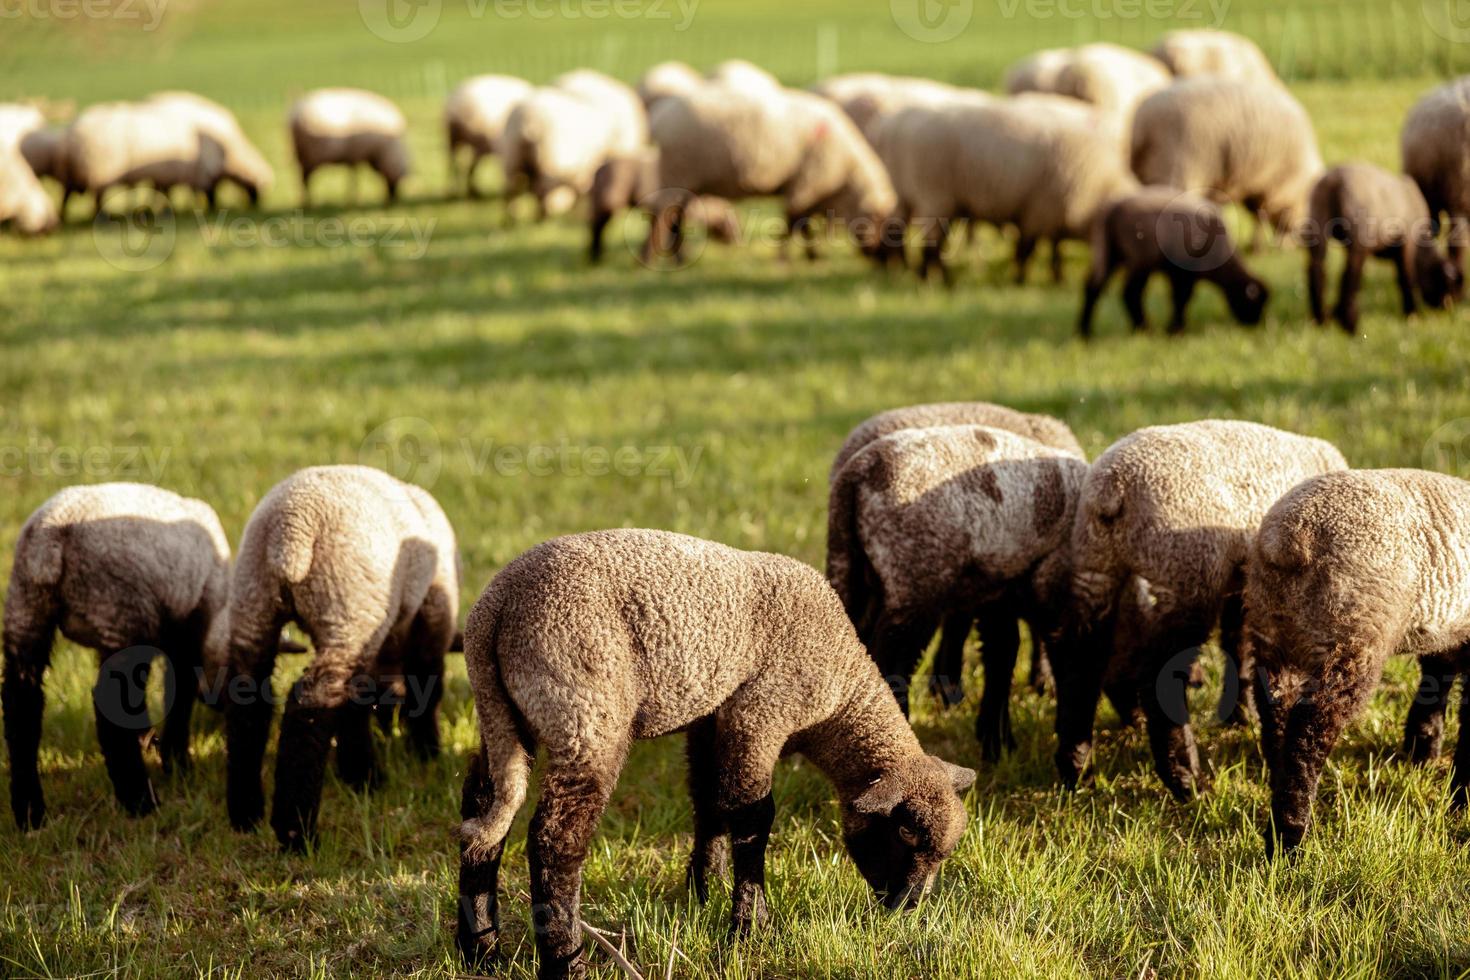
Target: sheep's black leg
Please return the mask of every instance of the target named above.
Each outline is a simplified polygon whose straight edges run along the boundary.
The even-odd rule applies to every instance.
[[[339,711],[336,726],[335,766],[339,779],[352,789],[359,791],[373,791],[383,784],[385,775],[376,758],[372,735],[374,706],[349,700]]]
[[[1056,760],[1060,779],[1066,787],[1075,789],[1090,761],[1096,710],[1111,647],[1112,626],[1110,617],[1104,617],[1104,621],[1094,624],[1072,623],[1067,626],[1058,642],[1050,648],[1057,698],[1056,726],[1058,741]]]
[[[1267,837],[1268,854],[1293,851],[1308,829],[1321,771],[1329,753],[1349,721],[1369,699],[1383,670],[1384,656],[1347,653],[1325,665],[1315,687],[1291,705],[1284,721],[1275,722],[1283,737],[1275,751],[1277,766],[1272,779],[1272,834]],[[1280,711],[1285,707],[1278,703],[1275,710]]]
[[[1395,249],[1391,257],[1395,267],[1398,287],[1401,297],[1401,309],[1405,317],[1413,316],[1417,311],[1411,268],[1414,255],[1414,245],[1406,244]]]
[[[484,159],[485,155],[476,150],[465,173],[465,193],[467,198],[474,200],[480,200],[484,196],[476,181],[476,175]]]
[[[940,640],[929,682],[929,688],[931,695],[940,699],[946,707],[952,707],[963,699],[963,656],[965,643],[971,630],[973,619],[969,614],[956,614],[945,618],[942,624]]]
[[[1224,683],[1220,700],[1217,706],[1217,717],[1225,725],[1234,727],[1248,724],[1251,718],[1253,685],[1250,677],[1252,666],[1242,644],[1243,612],[1243,596],[1237,592],[1227,597],[1222,608],[1220,623],[1220,645],[1225,663]]]
[[[999,604],[982,609],[979,615],[984,684],[976,726],[976,734],[980,744],[982,757],[989,761],[997,759],[1002,751],[1016,748],[1011,729],[1010,697],[1020,640],[1018,621],[1013,607]]]
[[[39,781],[38,757],[44,707],[43,677],[49,663],[54,627],[53,622],[45,621],[33,628],[23,629],[8,620],[4,631],[4,667],[3,684],[0,688],[0,705],[4,718],[4,732],[9,756],[11,807],[17,826],[22,830],[38,829],[45,820],[44,795]]]
[[[1026,284],[1029,263],[1038,244],[1036,239],[1021,234],[1016,241],[1014,259],[1016,268],[1015,280],[1018,285]]]
[[[146,699],[147,683],[155,650],[151,647],[133,647],[104,657],[93,697],[98,741],[118,802],[132,816],[144,816],[156,809],[157,799],[142,758],[141,739],[150,727]]]
[[[1028,685],[1032,691],[1038,694],[1044,694],[1048,686],[1052,681],[1052,670],[1046,645],[1033,626],[1030,631],[1031,643],[1031,652],[1028,675]]]
[[[1409,708],[1405,728],[1402,751],[1409,761],[1416,764],[1425,762],[1439,755],[1442,742],[1445,712],[1458,674],[1451,659],[1435,656],[1420,657],[1421,680],[1415,697]]]
[[[1186,801],[1196,793],[1199,777],[1199,759],[1193,731],[1189,723],[1187,699],[1188,678],[1203,637],[1188,624],[1170,623],[1166,620],[1159,625],[1146,648],[1146,655],[1141,659],[1137,688],[1146,723],[1158,775],[1177,800]]]
[[[466,967],[477,970],[483,969],[496,952],[500,925],[498,911],[498,877],[504,846],[503,839],[485,851],[468,841],[462,841],[458,889],[457,944]],[[477,747],[472,757],[462,790],[461,817],[466,821],[488,818],[494,803],[494,786],[487,772],[483,749]]]
[[[732,807],[725,811],[724,819],[730,831],[733,879],[732,934],[743,937],[764,924],[768,916],[764,892],[764,871],[765,855],[775,812],[773,799],[768,792],[753,803]]]
[[[1144,308],[1144,293],[1151,272],[1146,269],[1129,269],[1126,279],[1123,294],[1124,303],[1134,330],[1139,331],[1148,329]]]
[[[439,709],[443,695],[444,651],[453,641],[434,627],[436,623],[450,623],[448,633],[452,636],[452,618],[447,605],[434,600],[416,619],[408,640],[405,667],[406,699],[399,718],[406,724],[409,746],[421,760],[435,759],[441,751]]]
[[[328,649],[319,651],[317,658],[291,690],[283,715],[278,743],[271,825],[283,849],[301,851],[314,842],[322,788],[327,760],[343,709],[348,700],[346,671],[341,667],[348,655]]]
[[[264,795],[261,783],[261,768],[274,714],[274,695],[270,684],[280,639],[281,622],[262,617],[260,630],[251,636],[232,638],[228,676],[221,693],[225,715],[227,763],[227,805],[232,828],[242,831],[252,830],[264,814]]]
[[[943,259],[943,251],[948,231],[947,222],[939,219],[928,219],[923,223],[924,227],[923,243],[920,263],[918,267],[918,274],[921,281],[928,281],[930,268],[937,268],[946,287],[953,286],[951,274]]]
[[[1196,274],[1183,270],[1172,270],[1169,275],[1172,293],[1173,310],[1167,333],[1178,334],[1185,329],[1185,313],[1194,291],[1197,281]]]
[[[1054,283],[1059,285],[1064,283],[1064,255],[1062,249],[1062,242],[1058,239],[1052,239],[1051,244],[1051,270]]]
[[[310,186],[310,182],[314,169],[303,166],[301,174],[302,194],[302,204],[303,208],[309,208],[312,206]]]
[[[1470,674],[1467,675],[1462,683],[1462,690],[1460,710],[1460,732],[1452,764],[1451,779],[1451,806],[1458,810],[1463,809],[1470,801],[1470,722],[1466,722],[1470,717]]]
[[[1308,250],[1308,288],[1310,309],[1314,322],[1321,325],[1327,322],[1325,294],[1326,288],[1326,272],[1325,267],[1328,248],[1326,239],[1315,240]]]
[[[1363,272],[1368,252],[1363,248],[1350,244],[1347,250],[1347,259],[1340,284],[1336,315],[1343,329],[1350,334],[1356,333],[1359,319],[1359,308],[1358,304]]]
[[[543,778],[540,799],[531,823],[528,843],[533,921],[539,958],[538,976],[543,980],[557,980],[582,975],[586,970],[581,958],[583,940],[579,914],[581,871],[591,839],[607,801],[609,791],[602,773],[590,772],[583,767],[552,764]]]
[[[171,701],[167,706],[160,744],[160,753],[164,772],[186,771],[191,767],[190,748],[190,725],[197,694],[198,678],[202,669],[203,629],[186,627],[180,634],[170,640],[166,650],[170,680],[166,688]]]
[[[1112,274],[1111,268],[1101,272],[1094,269],[1089,275],[1084,288],[1084,299],[1078,325],[1079,335],[1085,340],[1091,337],[1096,305]]]
[[[874,658],[882,670],[904,714],[908,715],[910,682],[924,648],[934,633],[934,623],[927,620],[902,620],[885,611],[877,626]]]
[[[711,717],[696,721],[689,729],[686,737],[687,775],[693,810],[694,840],[687,875],[688,884],[702,904],[708,901],[708,876],[722,877],[725,872],[725,839],[728,832],[718,800],[720,763],[716,746],[716,723]]]
[[[590,264],[599,264],[603,255],[603,238],[606,227],[612,219],[613,215],[611,210],[595,206],[589,223],[590,235],[588,257]]]

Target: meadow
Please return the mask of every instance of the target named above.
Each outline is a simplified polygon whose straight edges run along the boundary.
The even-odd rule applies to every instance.
[[[63,485],[112,479],[151,481],[212,502],[234,541],[258,498],[295,468],[328,462],[375,464],[430,488],[457,527],[467,605],[513,556],[551,535],[611,526],[661,527],[823,563],[827,465],[849,427],[878,410],[921,401],[981,398],[1066,418],[1092,455],[1139,426],[1209,417],[1247,418],[1334,440],[1356,466],[1430,466],[1470,478],[1469,316],[1462,310],[1401,320],[1390,267],[1370,267],[1359,337],[1308,322],[1302,253],[1277,247],[1249,260],[1274,289],[1265,324],[1242,330],[1213,289],[1199,291],[1186,336],[1129,335],[1115,285],[1086,346],[1073,334],[1087,249],[1069,248],[1066,285],[1010,283],[1007,242],[987,233],[973,250],[954,242],[954,290],[874,271],[847,245],[829,243],[822,262],[780,262],[769,240],[734,249],[711,245],[686,269],[642,269],[622,242],[638,242],[639,222],[616,228],[607,262],[589,269],[578,221],[503,227],[499,203],[447,200],[438,97],[470,71],[518,70],[538,81],[583,62],[629,78],[656,59],[746,56],[801,84],[822,71],[876,67],[993,86],[1007,61],[1034,48],[1109,35],[1144,46],[1174,19],[1043,16],[1030,5],[980,4],[956,39],[926,44],[897,31],[888,4],[703,1],[683,32],[664,21],[513,17],[445,1],[439,25],[420,41],[390,44],[368,31],[356,5],[178,1],[146,38],[127,25],[22,18],[0,50],[0,97],[45,96],[60,104],[191,87],[233,105],[278,172],[261,211],[164,217],[158,251],[128,252],[117,222],[95,228],[79,202],[62,232],[38,241],[0,237],[0,578],[26,515]],[[1348,731],[1324,774],[1317,826],[1294,864],[1264,860],[1265,773],[1252,734],[1213,723],[1219,655],[1194,703],[1214,789],[1189,806],[1172,803],[1153,775],[1146,738],[1103,710],[1094,784],[1071,796],[1054,787],[1050,698],[1018,694],[1015,752],[982,766],[972,732],[980,681],[973,649],[966,702],[949,711],[920,698],[914,726],[931,751],[980,770],[969,831],[932,898],[911,916],[883,913],[843,853],[831,790],[809,764],[782,763],[768,873],[772,927],[746,944],[727,944],[728,890],[700,909],[682,888],[690,825],[680,741],[637,746],[586,865],[582,916],[625,940],[645,977],[1192,976],[1464,976],[1470,973],[1470,823],[1445,811],[1447,761],[1415,770],[1393,759],[1418,668],[1395,662],[1370,710]],[[114,805],[91,722],[92,653],[58,641],[49,678],[41,772],[52,819],[27,836],[0,822],[0,975],[452,975],[458,791],[476,733],[462,661],[453,661],[443,715],[446,753],[426,767],[385,741],[389,784],[358,797],[329,777],[316,853],[283,857],[269,832],[237,836],[224,818],[222,729],[216,715],[195,713],[195,772],[164,785],[161,812],[132,822]],[[1399,122],[1416,97],[1469,60],[1419,3],[1320,5],[1234,0],[1223,23],[1256,33],[1314,117],[1326,158],[1396,165]],[[345,178],[323,179],[320,206],[300,212],[282,118],[292,92],[336,81],[383,88],[410,114],[417,175],[399,206],[384,208],[371,178],[353,207]],[[505,863],[506,977],[533,975],[523,832],[529,806],[513,832]],[[1163,324],[1167,290],[1155,284],[1149,315]],[[742,210],[752,227],[778,212],[759,203]],[[277,674],[283,689],[305,663],[295,656]],[[623,975],[594,950],[594,976]]]

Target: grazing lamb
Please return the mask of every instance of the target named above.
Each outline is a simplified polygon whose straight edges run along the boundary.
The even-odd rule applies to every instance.
[[[1077,497],[1088,464],[1080,455],[1056,449],[1004,430],[975,424],[898,430],[873,441],[848,460],[831,484],[826,574],[907,715],[907,682],[940,621],[981,621],[992,641],[982,647],[985,670],[984,694],[976,729],[985,757],[994,759],[1011,740],[1009,717],[1010,681],[1019,644],[1017,616],[1039,627],[1039,635],[1050,633],[1066,581],[1066,544]]]
[[[483,159],[498,152],[508,119],[515,106],[535,89],[530,82],[510,76],[487,74],[466,79],[451,92],[446,102],[445,114],[451,186],[464,188],[466,196],[479,197],[479,192],[475,183],[475,173]],[[468,148],[468,163],[461,174],[462,150]]]
[[[660,187],[677,193],[653,224],[645,253],[680,256],[682,215],[696,196],[712,194],[732,201],[756,196],[781,195],[785,201],[788,234],[800,231],[806,239],[808,257],[815,257],[810,220],[819,213],[846,224],[866,254],[880,255],[882,226],[895,205],[893,187],[880,160],[849,118],[833,103],[812,93],[793,91],[767,92],[753,95],[717,84],[688,95],[667,97],[659,102],[652,120],[653,139],[660,151]]]
[[[116,102],[94,105],[83,111],[68,128],[64,153],[70,190],[94,195],[95,207],[100,211],[104,195],[114,188],[149,184],[165,195],[180,184],[205,197],[213,208],[215,189],[225,171],[225,152],[223,146],[192,119],[163,105],[147,102],[132,103]]]
[[[1456,675],[1470,673],[1470,483],[1440,473],[1402,469],[1334,472],[1303,483],[1277,503],[1265,517],[1251,552],[1246,585],[1246,634],[1256,661],[1263,750],[1270,771],[1272,831],[1267,833],[1267,851],[1295,849],[1310,825],[1313,801],[1325,760],[1346,725],[1368,703],[1390,655],[1420,656],[1427,677],[1438,674],[1437,683],[1423,685],[1411,711],[1408,736],[1412,748],[1417,722],[1441,718]],[[1470,799],[1470,687],[1462,694],[1461,731],[1451,775],[1452,801],[1460,808]],[[1420,758],[1437,748],[1437,737],[1419,751]]]
[[[1084,339],[1090,338],[1096,302],[1119,266],[1127,272],[1123,298],[1135,331],[1147,328],[1142,298],[1149,279],[1158,271],[1168,276],[1172,287],[1173,313],[1168,329],[1174,335],[1185,329],[1185,311],[1199,280],[1212,281],[1222,290],[1234,316],[1245,325],[1259,324],[1270,295],[1265,283],[1251,274],[1240,259],[1219,208],[1207,199],[1168,188],[1148,187],[1111,205],[1094,227],[1092,263],[1085,287],[1078,331]]]
[[[882,412],[863,421],[848,433],[829,470],[829,487],[849,460],[870,443],[894,432],[939,426],[981,425],[1008,431],[1084,459],[1085,455],[1073,432],[1062,420],[1046,415],[1025,413],[1000,405],[984,402],[953,402],[915,405]],[[1009,643],[1016,618],[1014,610],[999,606],[975,616],[955,614],[944,618],[939,648],[935,658],[935,671],[929,682],[929,691],[950,706],[959,702],[963,693],[962,678],[964,645],[973,624],[979,631],[983,649]],[[1051,675],[1039,634],[1033,629],[1029,685],[1040,692]]]
[[[1104,125],[1077,125],[1049,113],[1036,112],[1023,103],[1001,100],[992,103],[906,108],[887,118],[878,131],[877,147],[901,202],[893,222],[900,227],[909,219],[922,225],[924,240],[923,257],[918,269],[921,278],[937,267],[947,284],[952,280],[941,255],[951,220],[960,217],[1018,229],[1016,252],[1017,282],[1024,282],[1029,261],[1039,240],[1059,241],[1089,238],[1095,219],[1111,200],[1133,191],[1138,186],[1117,153],[1115,145]],[[1054,274],[1060,277],[1060,264],[1054,257]],[[883,237],[896,237],[891,227]]]
[[[1462,271],[1464,250],[1470,245],[1470,173],[1465,166],[1466,147],[1470,145],[1470,75],[1434,89],[1419,100],[1406,116],[1401,135],[1402,168],[1420,186],[1437,229],[1442,216],[1450,220],[1449,250],[1451,261]]]
[[[314,839],[324,768],[333,737],[337,740],[336,768],[343,781],[356,788],[377,786],[383,776],[373,756],[370,725],[374,708],[401,683],[413,700],[403,710],[410,744],[422,758],[439,752],[437,710],[442,691],[443,658],[454,637],[458,598],[458,558],[453,530],[429,493],[374,469],[358,466],[323,466],[300,470],[273,488],[255,509],[244,531],[230,595],[226,719],[229,817],[236,829],[251,829],[265,812],[260,773],[273,715],[269,692],[278,635],[284,623],[295,621],[310,637],[316,654],[285,706],[278,749],[271,824],[283,848],[301,849]]]
[[[232,181],[245,191],[252,205],[258,204],[261,193],[269,189],[274,180],[274,172],[261,153],[245,135],[233,113],[221,105],[194,93],[170,91],[154,94],[147,100],[150,104],[162,106],[179,115],[220,145],[224,155],[220,178]]]
[[[1143,100],[1135,114],[1131,145],[1132,168],[1144,183],[1209,194],[1217,200],[1241,203],[1256,215],[1258,240],[1265,221],[1284,234],[1294,234],[1306,216],[1309,192],[1325,170],[1310,118],[1299,102],[1282,86],[1207,76],[1183,79]]]
[[[588,195],[590,203],[590,229],[589,260],[595,264],[602,259],[604,229],[616,215],[629,208],[643,207],[653,219],[659,214],[668,195],[659,193],[657,150],[649,147],[636,156],[618,156],[609,159],[598,168]],[[702,195],[689,208],[689,217],[706,229],[710,237],[725,244],[732,244],[739,239],[739,224],[734,208],[722,198]]]
[[[1347,257],[1334,314],[1348,334],[1356,333],[1359,318],[1358,301],[1364,265],[1370,254],[1394,262],[1405,317],[1416,313],[1415,289],[1429,307],[1440,307],[1460,293],[1463,284],[1460,271],[1438,247],[1428,206],[1417,184],[1409,177],[1393,174],[1368,164],[1349,164],[1330,169],[1314,187],[1310,200],[1310,219],[1307,229],[1309,261],[1308,282],[1312,314],[1319,324],[1325,323],[1325,262],[1329,244],[1333,239],[1346,245]]]
[[[388,202],[396,200],[399,184],[408,174],[410,166],[405,136],[406,122],[400,110],[389,100],[373,92],[349,88],[323,88],[307,93],[291,106],[288,122],[295,154],[301,172],[303,205],[310,206],[310,178],[318,168],[329,165],[347,165],[353,173],[353,196],[356,200],[358,164],[366,164],[384,178]]]
[[[142,758],[140,734],[149,727],[146,699],[147,672],[155,653],[168,660],[171,692],[159,748],[165,771],[189,766],[189,722],[199,686],[207,632],[226,606],[230,579],[228,542],[211,506],[156,487],[125,482],[69,487],[54,495],[32,514],[20,531],[4,609],[4,680],[0,691],[10,763],[12,812],[21,830],[40,827],[46,811],[36,765],[44,703],[42,684],[56,631],[75,643],[98,651],[101,673],[93,696],[98,740],[118,802],[132,816],[154,811],[157,799]]]
[[[672,95],[685,95],[702,87],[706,82],[705,77],[686,63],[678,61],[665,61],[650,67],[640,78],[636,90],[646,109],[651,109],[654,103],[661,98]]]
[[[1151,53],[1177,77],[1212,76],[1243,82],[1280,84],[1280,80],[1261,49],[1250,39],[1234,33],[1210,29],[1168,31],[1154,47]]]
[[[499,929],[497,882],[505,839],[524,800],[537,745],[547,752],[527,845],[541,977],[579,976],[582,938],[578,912],[581,866],[632,741],[686,731],[697,837],[689,877],[701,894],[710,856],[727,833],[732,841],[734,931],[743,935],[765,920],[764,856],[775,813],[771,792],[772,770],[783,753],[801,752],[831,779],[842,803],[843,839],[859,870],[885,904],[894,909],[916,904],[964,833],[967,813],[959,795],[974,782],[975,773],[925,753],[856,637],[837,597],[816,570],[784,556],[746,552],[668,532],[624,529],[559,537],[521,555],[496,576],[469,614],[464,651],[482,735],[463,790],[458,945],[466,962],[476,967],[495,953]]]
[[[1239,657],[1241,590],[1250,544],[1267,510],[1292,487],[1309,477],[1346,467],[1342,455],[1329,443],[1249,422],[1208,420],[1142,429],[1118,441],[1096,460],[1085,478],[1071,535],[1071,601],[1052,653],[1058,693],[1058,769],[1064,784],[1075,786],[1090,757],[1094,715],[1104,671],[1109,665],[1132,668],[1159,775],[1176,798],[1187,799],[1199,785],[1199,762],[1185,699],[1186,680],[1199,648],[1218,624],[1228,665],[1222,711],[1232,704],[1244,716],[1244,685],[1251,673]],[[1140,579],[1150,596],[1136,634],[1125,646],[1112,632],[1121,597]]]

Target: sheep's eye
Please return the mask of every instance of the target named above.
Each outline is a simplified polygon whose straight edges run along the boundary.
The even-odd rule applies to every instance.
[[[918,836],[913,830],[901,825],[898,829],[899,836],[903,843],[911,847],[917,847],[918,843]]]

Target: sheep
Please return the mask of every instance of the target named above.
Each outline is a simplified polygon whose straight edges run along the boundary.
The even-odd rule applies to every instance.
[[[1090,338],[1096,302],[1119,266],[1126,270],[1124,301],[1135,331],[1147,328],[1142,298],[1150,276],[1160,271],[1170,278],[1174,311],[1168,327],[1170,335],[1183,331],[1185,311],[1198,281],[1212,281],[1222,290],[1235,317],[1243,324],[1258,325],[1270,296],[1266,284],[1250,273],[1238,255],[1219,208],[1205,198],[1167,188],[1147,187],[1110,205],[1093,229],[1092,265],[1085,286],[1078,333],[1085,339]]]
[[[740,59],[732,59],[721,62],[708,72],[708,82],[727,87],[748,96],[764,94],[779,94],[785,89],[775,76],[751,62]]]
[[[661,98],[671,95],[685,95],[698,89],[706,83],[705,77],[686,63],[678,61],[665,61],[650,67],[641,77],[636,90],[646,109],[652,109],[653,104]]]
[[[1038,51],[1011,65],[1004,74],[1003,89],[1009,96],[1028,92],[1057,93],[1060,75],[1071,62],[1073,55],[1072,49],[1057,48]]]
[[[1401,134],[1402,169],[1420,186],[1437,232],[1442,215],[1450,220],[1449,255],[1456,268],[1463,271],[1463,256],[1470,238],[1470,176],[1464,165],[1466,145],[1470,145],[1470,76],[1465,76],[1432,90],[1414,105],[1405,119]]]
[[[1005,88],[1008,95],[1050,94],[1082,101],[1094,106],[1105,115],[1121,137],[1129,131],[1133,110],[1146,96],[1169,85],[1172,79],[1168,69],[1154,57],[1116,44],[1100,42],[1069,49],[1053,49],[1039,52],[1012,66],[1006,75]]]
[[[220,145],[224,154],[223,166],[219,177],[234,182],[246,192],[252,205],[258,204],[261,193],[269,189],[275,179],[273,170],[260,152],[245,135],[233,113],[221,105],[194,93],[178,91],[167,91],[151,95],[147,101],[152,104],[166,107],[190,122]]]
[[[283,849],[300,850],[314,840],[326,757],[335,734],[337,774],[353,788],[372,788],[383,780],[371,746],[370,723],[377,702],[386,702],[400,684],[406,686],[413,700],[402,709],[410,745],[423,759],[437,755],[440,744],[437,718],[445,653],[454,637],[458,598],[458,560],[454,532],[435,500],[425,490],[363,466],[322,466],[302,469],[275,486],[258,504],[243,533],[230,593],[226,672],[227,801],[230,821],[237,830],[253,829],[265,812],[259,772],[272,721],[271,676],[275,662],[275,638],[284,624],[294,620],[310,637],[316,655],[293,688],[281,721],[271,825]]]
[[[1365,261],[1371,254],[1394,262],[1405,317],[1416,313],[1415,289],[1430,307],[1441,307],[1461,292],[1463,284],[1459,268],[1444,255],[1436,242],[1429,208],[1417,184],[1409,177],[1393,174],[1371,165],[1358,163],[1333,167],[1318,181],[1310,197],[1308,287],[1313,318],[1325,325],[1325,259],[1331,240],[1345,244],[1348,254],[1334,314],[1346,333],[1356,333],[1359,318],[1358,299]]]
[[[949,84],[922,78],[894,76],[873,72],[863,72],[830,77],[811,87],[811,91],[838,104],[871,142],[882,119],[907,105],[939,105],[962,99],[986,101],[996,97],[979,90],[958,88]]]
[[[1304,108],[1282,86],[1206,76],[1183,79],[1143,100],[1135,112],[1131,143],[1131,165],[1142,182],[1208,194],[1220,202],[1239,202],[1257,216],[1255,249],[1266,222],[1285,235],[1293,234],[1306,216],[1310,190],[1325,170],[1311,122]]]
[[[1177,77],[1212,76],[1243,82],[1280,84],[1280,80],[1261,49],[1251,40],[1235,33],[1211,29],[1168,31],[1150,52]]]
[[[1065,543],[1087,462],[1078,454],[1055,449],[1005,430],[979,425],[945,425],[896,431],[870,442],[846,463],[831,484],[828,525],[827,576],[880,669],[888,677],[901,709],[908,714],[908,679],[940,621],[956,618],[966,623],[978,618],[994,642],[983,646],[986,685],[976,729],[985,757],[993,759],[1011,741],[1008,702],[1019,638],[1015,624],[1019,615],[1048,632],[1066,568]]]
[[[1199,649],[1218,623],[1228,667],[1220,714],[1233,707],[1234,721],[1244,720],[1248,705],[1241,686],[1250,678],[1250,667],[1240,659],[1242,580],[1252,538],[1269,508],[1292,487],[1306,478],[1347,467],[1341,453],[1328,442],[1245,421],[1206,420],[1142,429],[1116,442],[1093,463],[1083,484],[1071,533],[1070,595],[1055,642],[1050,644],[1058,697],[1056,762],[1063,783],[1075,787],[1090,757],[1093,721],[1104,669],[1131,671],[1146,721],[1158,774],[1176,799],[1188,799],[1200,785],[1199,762],[1185,700],[1185,679]],[[1133,636],[1120,638],[1114,630],[1120,603],[1140,579],[1148,596]]]
[[[560,76],[552,86],[535,89],[516,106],[506,122],[503,157],[509,196],[524,186],[537,198],[540,216],[563,214],[590,189],[598,167],[612,156],[639,154],[647,142],[647,119],[637,95],[621,83],[592,71],[579,71]]]
[[[61,186],[62,196],[57,210],[63,213],[73,189],[66,160],[67,129],[63,126],[50,126],[29,131],[19,141],[18,148],[25,161],[37,178],[50,178]]]
[[[348,166],[353,174],[353,197],[357,196],[357,165],[366,163],[385,180],[388,202],[396,200],[399,185],[410,171],[410,160],[405,137],[406,122],[402,113],[391,101],[373,92],[350,88],[324,88],[305,93],[289,110],[288,123],[295,155],[301,173],[303,206],[310,206],[310,177],[322,166],[339,164]]]
[[[105,194],[112,189],[148,183],[165,195],[180,184],[201,195],[213,206],[215,189],[226,167],[224,146],[189,117],[161,104],[113,102],[94,105],[81,112],[67,130],[64,152],[68,177],[67,184],[73,191],[92,194],[99,214]]]
[[[976,773],[925,753],[856,636],[839,600],[816,570],[785,556],[741,551],[671,532],[624,529],[557,537],[519,556],[495,577],[470,612],[465,631],[465,656],[482,737],[463,786],[457,941],[467,965],[479,966],[495,953],[499,928],[497,885],[505,838],[523,802],[538,742],[546,754],[528,845],[541,977],[580,975],[579,884],[587,849],[632,741],[687,731],[696,832],[689,881],[701,897],[712,856],[727,833],[733,845],[733,932],[744,935],[765,921],[764,854],[775,811],[771,793],[772,771],[782,753],[801,752],[832,781],[842,804],[843,839],[859,870],[887,907],[916,905],[966,829],[966,809],[961,799]]]
[[[1265,835],[1268,852],[1294,850],[1308,829],[1319,777],[1327,757],[1347,723],[1368,703],[1390,655],[1419,656],[1426,676],[1410,714],[1405,744],[1419,760],[1438,750],[1438,732],[1456,674],[1470,669],[1470,483],[1443,474],[1406,469],[1333,472],[1304,482],[1282,498],[1265,517],[1250,553],[1246,587],[1246,632],[1257,667],[1257,702],[1262,718],[1262,747],[1270,774],[1272,826]],[[1451,771],[1452,802],[1461,808],[1470,797],[1470,687],[1462,695],[1461,732]],[[1430,741],[1416,745],[1416,735],[1428,728]]]
[[[951,402],[909,406],[882,412],[861,422],[849,432],[829,469],[829,488],[850,459],[873,441],[902,430],[957,425],[981,425],[1008,431],[1085,459],[1082,447],[1066,423],[1051,416],[1020,412],[1005,406],[984,402]],[[1014,630],[1006,610],[998,607],[979,616],[957,615],[945,616],[933,674],[929,681],[930,692],[952,707],[962,696],[963,647],[973,624],[980,631],[982,650],[1006,644]],[[1034,690],[1041,691],[1050,675],[1040,637],[1032,630],[1033,646],[1029,683]]]
[[[0,223],[9,222],[20,232],[27,235],[43,234],[54,229],[60,222],[59,212],[18,147],[0,147]]]
[[[1056,242],[1088,238],[1096,217],[1110,201],[1135,189],[1137,184],[1124,166],[1105,127],[1072,124],[1058,117],[1031,111],[1026,105],[1000,101],[990,104],[958,104],[940,107],[907,107],[886,120],[878,131],[878,151],[890,174],[902,206],[894,224],[912,219],[921,225],[925,242],[918,272],[923,279],[936,267],[947,284],[952,281],[941,255],[950,220],[958,216],[998,225],[1015,224],[1018,229],[1015,259],[1017,282],[1025,282],[1028,262],[1039,240],[1050,239],[1054,247],[1053,273],[1059,280],[1061,271]]]
[[[157,487],[129,482],[67,487],[34,511],[20,531],[4,609],[4,679],[0,689],[11,776],[11,808],[21,830],[40,827],[46,810],[36,765],[44,704],[42,680],[50,659],[54,632],[99,653],[99,680],[93,696],[98,740],[117,801],[129,815],[142,816],[156,809],[157,797],[142,758],[139,734],[149,727],[145,694],[151,660],[160,650],[168,663],[170,693],[159,747],[165,772],[189,767],[189,723],[202,668],[206,635],[226,607],[230,578],[228,541],[211,506]]]
[[[602,259],[604,229],[617,214],[628,208],[641,207],[651,216],[657,216],[668,196],[659,192],[657,151],[649,148],[634,156],[614,156],[598,167],[588,195],[591,205],[589,259],[594,264]],[[706,195],[696,199],[691,206],[690,217],[705,227],[712,238],[726,244],[733,243],[739,239],[739,223],[733,207],[724,199]]]
[[[462,184],[467,197],[479,197],[474,179],[476,171],[484,157],[496,155],[511,111],[535,88],[528,81],[506,75],[486,74],[469,78],[455,87],[446,100],[445,115],[451,186],[458,187]],[[461,175],[461,149],[469,149],[468,164]]]
[[[652,137],[659,150],[659,184],[675,193],[672,204],[661,211],[651,230],[645,254],[669,252],[681,257],[681,215],[695,196],[710,194],[732,200],[779,194],[785,198],[787,236],[799,230],[806,240],[808,258],[815,257],[810,219],[819,212],[846,224],[866,255],[882,256],[881,227],[895,206],[893,187],[881,162],[851,120],[836,105],[809,92],[786,91],[751,94],[720,85],[712,85],[689,95],[661,99],[652,118]]]

